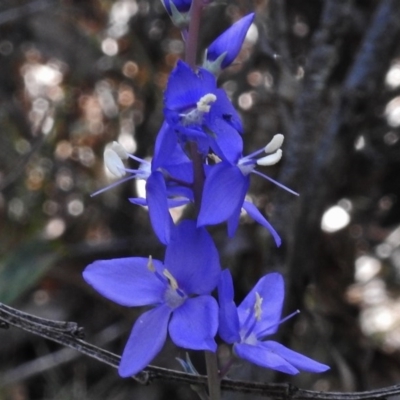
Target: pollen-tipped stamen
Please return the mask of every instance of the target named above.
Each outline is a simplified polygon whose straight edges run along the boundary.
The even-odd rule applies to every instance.
[[[282,151],[283,150],[279,149],[274,153],[270,154],[261,158],[256,161],[257,165],[264,166],[271,166],[276,164],[281,160],[282,156]]]
[[[218,98],[212,93],[208,93],[200,98],[196,104],[196,108],[186,113],[179,114],[184,125],[195,124],[201,124],[204,114],[209,112],[211,108],[211,104],[215,102]]]
[[[147,267],[150,272],[154,273],[158,280],[159,279],[164,285],[165,283],[165,278],[157,271],[153,262],[152,256],[150,254],[149,257],[147,264]]]
[[[147,267],[151,272],[155,272],[156,270],[154,265],[153,260],[151,255],[149,255],[148,264],[147,262]]]
[[[265,146],[264,151],[267,154],[273,153],[280,149],[283,143],[284,139],[284,135],[280,134],[276,134],[269,143]]]
[[[245,341],[250,335],[253,331],[258,321],[260,321],[262,313],[262,303],[263,299],[257,291],[255,294],[256,299],[254,303],[253,310],[249,313],[243,326],[247,328],[246,332],[241,340]]]
[[[111,146],[111,149],[122,159],[120,160],[124,160],[128,159],[129,155],[125,148],[119,143],[115,141],[114,141]]]
[[[258,292],[255,293],[256,297],[256,300],[254,306],[254,311],[255,317],[257,321],[260,321],[262,313],[262,305],[263,299],[259,294]]]
[[[300,310],[297,310],[294,312],[282,319],[278,322],[270,326],[263,331],[257,334],[259,335],[256,335],[260,338],[261,338],[270,334],[268,331],[273,328],[285,322],[290,319],[296,315],[300,313]]]
[[[217,98],[215,94],[209,93],[200,98],[200,99],[197,103],[197,110],[204,113],[208,113],[210,110],[212,102],[213,104],[217,99]]]
[[[117,177],[121,178],[122,177],[126,174],[124,165],[118,153],[114,150],[110,148],[109,148],[104,151],[104,161],[107,168],[111,173]]]

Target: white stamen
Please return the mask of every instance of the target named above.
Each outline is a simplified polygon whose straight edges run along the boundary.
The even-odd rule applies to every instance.
[[[259,321],[261,318],[262,310],[261,306],[262,306],[263,299],[259,294],[258,292],[255,293],[256,297],[256,300],[254,306],[254,311],[256,320]]]
[[[153,262],[152,257],[153,256],[149,255],[148,264],[147,262],[147,267],[151,272],[155,272],[155,267]]]
[[[140,178],[146,180],[150,177],[152,171],[151,170],[151,163],[144,161],[146,162],[141,163],[138,169],[137,179],[138,178]]]
[[[210,104],[215,102],[217,99],[216,95],[209,93],[202,97],[197,103],[197,110],[201,112],[208,113],[210,110],[211,106]]]
[[[212,154],[208,154],[208,158],[216,164],[220,163],[221,161],[222,163],[222,159],[215,154],[211,153]]]
[[[119,143],[115,141],[112,144],[111,149],[114,150],[121,159],[122,160],[127,160],[129,156],[128,153],[123,146]]]
[[[170,286],[173,290],[177,290],[179,286],[176,280],[170,272],[166,269],[163,270],[163,275],[168,279]]]
[[[276,134],[269,143],[265,146],[264,150],[267,154],[276,152],[282,145],[284,140],[284,136],[281,134]]]
[[[269,166],[274,165],[279,162],[282,157],[282,150],[280,149],[278,149],[275,153],[267,155],[267,156],[261,158],[256,161],[258,165],[263,166]]]
[[[110,149],[106,149],[104,152],[104,161],[106,166],[112,174],[120,178],[124,176],[126,174],[124,165],[120,157],[114,150]]]

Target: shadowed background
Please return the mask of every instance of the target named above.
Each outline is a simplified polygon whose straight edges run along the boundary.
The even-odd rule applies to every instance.
[[[288,314],[299,308],[302,313],[281,327],[277,338],[290,347],[331,366],[331,371],[322,375],[302,374],[294,378],[242,364],[232,371],[232,377],[277,382],[290,381],[306,389],[352,391],[376,388],[400,382],[400,211],[398,200],[400,193],[400,4],[395,0],[244,0],[225,3],[216,1],[204,14],[200,51],[239,17],[256,10],[255,24],[251,27],[236,64],[222,73],[219,80],[241,114],[245,128],[245,149],[247,154],[265,145],[278,132],[285,134],[284,157],[278,165],[261,171],[300,193],[299,199],[254,175],[249,195],[280,233],[285,244],[276,250],[268,232],[244,215],[234,240],[228,240],[224,226],[210,228],[219,248],[223,266],[232,269],[239,303],[262,274],[277,270],[285,275],[287,296],[284,310]],[[172,26],[160,0],[63,0],[2,0],[0,12],[0,301],[44,318],[75,321],[85,328],[87,340],[120,355],[133,322],[141,310],[123,308],[97,295],[81,278],[82,269],[95,259],[148,255],[161,259],[164,251],[152,231],[146,210],[130,204],[127,198],[143,192],[143,183],[131,181],[92,198],[90,194],[114,181],[103,166],[102,154],[106,145],[116,139],[139,157],[151,157],[155,138],[162,121],[162,95],[169,73],[185,50],[178,30]],[[191,388],[156,383],[144,388],[130,380],[122,380],[112,368],[15,328],[0,331],[0,399],[197,399]],[[175,357],[185,358],[185,352],[168,343],[154,364],[179,370]],[[203,357],[193,352],[192,361],[204,373]],[[247,399],[253,396],[226,394],[226,399]]]

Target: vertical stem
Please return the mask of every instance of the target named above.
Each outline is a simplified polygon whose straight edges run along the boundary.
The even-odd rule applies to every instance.
[[[210,400],[221,400],[220,381],[218,370],[217,356],[215,352],[205,351],[205,356],[207,372],[208,385],[209,389],[209,394]]]
[[[203,6],[203,0],[193,0],[190,11],[190,23],[185,48],[185,60],[193,69],[196,65],[196,60],[199,34],[201,17]]]
[[[189,145],[190,155],[192,160],[193,166],[193,186],[194,200],[196,212],[197,216],[200,210],[200,209],[205,178],[204,174],[203,161],[201,154],[200,155],[198,151],[198,147],[196,142],[190,142]]]
[[[202,0],[192,0],[192,3],[190,13],[190,22],[185,49],[185,60],[194,70],[196,67],[196,60],[200,25],[202,10],[204,5]],[[203,189],[205,180],[202,155],[198,151],[198,147],[196,142],[189,143],[190,154],[193,164],[193,170],[194,180],[193,187],[196,211],[197,215],[200,209]],[[218,366],[216,353],[205,351],[205,355],[208,381],[209,395],[210,400],[221,400],[220,381],[218,370]]]
[[[201,18],[203,6],[203,0],[193,0],[190,11],[190,22],[185,48],[185,60],[193,69],[196,68],[196,59]],[[200,208],[204,183],[205,178],[204,173],[202,156],[198,151],[198,145],[194,142],[189,143],[190,154],[193,164],[193,170],[194,180],[193,187],[196,213],[198,214]]]

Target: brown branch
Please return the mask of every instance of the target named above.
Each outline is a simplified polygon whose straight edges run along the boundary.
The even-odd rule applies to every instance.
[[[327,93],[329,80],[339,58],[339,54],[345,35],[349,28],[350,0],[325,0],[320,26],[313,36],[311,49],[307,57],[307,62],[305,66],[305,75],[300,92],[295,101],[293,119],[295,123],[289,134],[289,139],[285,148],[285,155],[279,177],[279,181],[303,194],[302,190],[308,179],[309,169],[319,138],[322,124],[321,117],[324,107],[324,99]],[[289,245],[294,220],[291,214],[292,208],[300,206],[298,200],[283,191],[277,191],[275,200],[276,208],[273,221],[275,228],[284,233],[284,241]],[[285,120],[286,116],[281,119]]]
[[[120,361],[119,356],[91,344],[77,337],[74,332],[83,332],[75,322],[64,322],[48,320],[36,317],[0,303],[0,319],[3,328],[11,325],[75,350],[81,353],[117,369]],[[280,384],[239,381],[227,379],[222,379],[221,384],[221,390],[255,394],[278,399],[304,400],[308,399],[327,400],[371,400],[390,397],[400,394],[400,384],[370,391],[349,393],[335,392],[324,392],[300,389],[290,384]],[[195,385],[207,385],[207,377],[202,375],[194,375],[150,365],[143,371],[131,378],[142,384],[147,384],[157,380]]]

